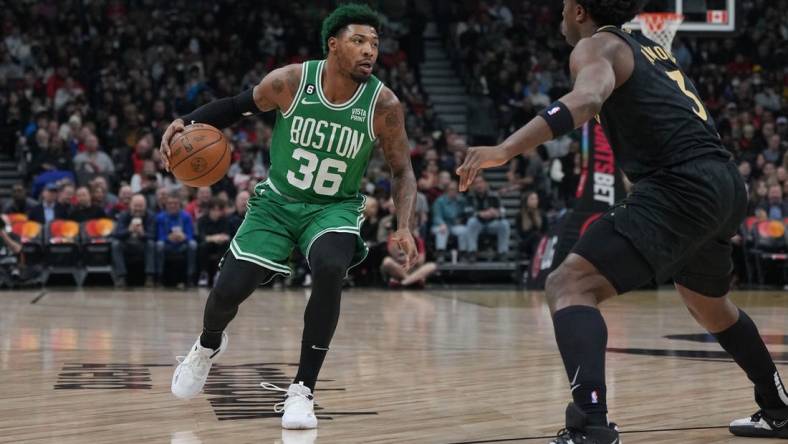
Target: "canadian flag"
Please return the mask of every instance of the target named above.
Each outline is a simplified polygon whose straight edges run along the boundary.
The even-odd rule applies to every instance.
[[[727,24],[729,19],[727,10],[707,10],[707,23],[716,24]]]

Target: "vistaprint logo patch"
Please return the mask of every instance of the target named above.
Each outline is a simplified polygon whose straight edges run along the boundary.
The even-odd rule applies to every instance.
[[[367,112],[365,109],[361,108],[353,108],[351,112],[351,120],[364,123],[363,122],[366,120],[367,116]]]

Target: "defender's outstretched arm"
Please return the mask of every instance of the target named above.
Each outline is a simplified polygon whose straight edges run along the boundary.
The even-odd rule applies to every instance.
[[[497,146],[479,147],[469,148],[464,163],[456,170],[460,178],[460,191],[467,190],[480,170],[502,165],[517,155],[534,149],[545,142],[562,135],[580,126],[598,114],[604,102],[612,93],[616,85],[616,77],[607,42],[599,38],[588,38],[583,40],[575,47],[570,58],[570,68],[574,84],[573,90],[549,106],[536,117]]]

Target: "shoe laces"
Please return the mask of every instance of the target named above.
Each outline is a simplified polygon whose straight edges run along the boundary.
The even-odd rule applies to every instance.
[[[552,442],[556,444],[565,444],[571,442],[577,444],[597,444],[597,442],[588,438],[580,431],[572,429],[564,428],[559,431],[556,436],[556,439]]]
[[[764,415],[764,411],[762,410],[763,409],[759,410],[750,417],[752,418],[750,418],[752,422],[758,422],[762,419]]]
[[[312,401],[314,398],[313,394],[301,393],[282,388],[271,383],[263,382],[259,385],[266,390],[285,393],[287,395],[285,400],[274,405],[273,409],[275,413],[282,413],[286,407],[297,400],[304,400],[308,402]]]
[[[569,440],[574,440],[576,432],[566,428],[559,430],[556,436],[554,443],[559,444],[569,442]]]
[[[187,356],[176,356],[176,359],[179,364],[184,364],[188,365],[190,369],[195,370],[200,373],[204,373],[211,364],[210,355],[204,353],[194,348]]]

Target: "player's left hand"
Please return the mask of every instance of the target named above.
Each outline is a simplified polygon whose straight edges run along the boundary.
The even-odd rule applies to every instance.
[[[459,191],[464,192],[469,188],[479,171],[479,170],[498,166],[505,164],[509,159],[504,149],[499,146],[480,146],[478,147],[472,147],[468,149],[465,159],[462,165],[456,169],[456,173],[460,176],[459,187]]]
[[[406,271],[410,270],[410,268],[416,264],[418,257],[418,251],[414,239],[410,230],[406,229],[400,229],[391,234],[391,241],[397,245],[404,254],[404,262],[403,266]]]

